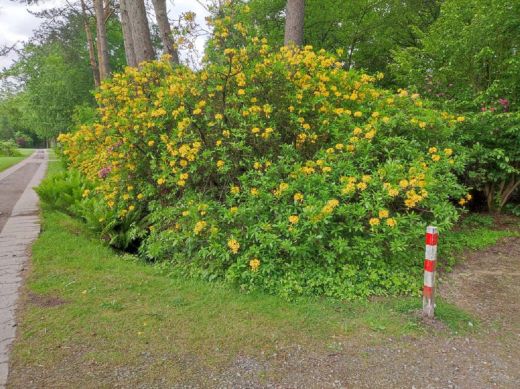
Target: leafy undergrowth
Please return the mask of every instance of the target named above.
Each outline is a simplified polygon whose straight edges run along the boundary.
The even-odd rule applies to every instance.
[[[518,235],[518,222],[512,223],[505,228],[497,228],[496,224],[492,216],[488,215],[475,213],[467,216],[460,222],[459,226],[448,233],[441,235],[439,239],[439,264],[441,270],[451,271],[454,265],[458,262],[467,251],[473,251],[480,250],[493,245],[503,238]]]
[[[129,255],[121,256],[99,243],[83,224],[61,213],[48,210],[44,212],[44,227],[42,235],[33,248],[33,265],[28,281],[28,291],[19,329],[19,338],[14,348],[11,381],[16,386],[30,379],[45,382],[88,385],[100,376],[107,380],[120,380],[115,372],[128,370],[127,384],[162,381],[169,383],[190,382],[191,378],[220,371],[241,355],[270,356],[280,348],[300,345],[318,351],[330,351],[338,339],[348,339],[361,343],[408,335],[420,336],[425,330],[414,311],[418,298],[383,298],[372,301],[343,302],[330,299],[299,299],[289,302],[279,297],[256,293],[246,294],[222,284],[168,277],[160,269],[141,262]],[[449,322],[454,321],[460,326],[467,325],[467,316],[450,315]]]

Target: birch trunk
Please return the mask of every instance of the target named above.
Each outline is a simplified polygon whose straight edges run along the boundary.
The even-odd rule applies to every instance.
[[[171,56],[171,62],[177,64],[179,63],[179,59],[178,54],[172,34],[171,27],[168,19],[167,12],[166,0],[152,0],[153,5],[159,30],[165,53]]]

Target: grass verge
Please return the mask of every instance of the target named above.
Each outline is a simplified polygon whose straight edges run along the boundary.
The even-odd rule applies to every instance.
[[[0,156],[0,172],[5,170],[10,167],[23,160],[33,153],[35,149],[18,149],[21,154],[20,156],[10,157]]]

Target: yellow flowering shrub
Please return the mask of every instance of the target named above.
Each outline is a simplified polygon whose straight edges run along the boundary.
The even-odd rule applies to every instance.
[[[428,102],[401,90],[396,94],[376,86],[381,75],[372,76],[345,70],[332,53],[314,51],[312,47],[271,49],[262,38],[249,37],[243,28],[237,29],[229,17],[214,21],[214,37],[210,44],[216,54],[198,71],[170,65],[167,60],[147,63],[140,70],[129,68],[104,83],[96,96],[99,106],[96,121],[60,137],[66,159],[93,183],[90,196],[96,196],[121,219],[138,212],[149,226],[138,251],[148,259],[170,261],[174,267],[185,274],[211,279],[222,278],[248,289],[257,288],[284,295],[313,294],[346,297],[419,291],[422,256],[416,249],[428,222],[447,229],[458,216],[457,201],[466,194],[454,175],[462,169],[463,162],[450,138],[458,118],[428,108]]]

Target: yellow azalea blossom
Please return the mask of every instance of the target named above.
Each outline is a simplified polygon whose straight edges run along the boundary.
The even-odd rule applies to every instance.
[[[164,178],[160,178],[157,180],[157,184],[159,185],[163,185],[166,181]]]
[[[435,147],[430,147],[428,151],[430,154],[434,154],[437,153],[438,149]]]
[[[259,192],[259,190],[257,188],[253,187],[252,189],[251,187],[250,194],[253,196],[258,196]]]
[[[138,201],[139,200],[142,200],[144,197],[145,196],[141,193],[140,192],[137,196]]]
[[[358,189],[362,191],[366,189],[367,188],[367,184],[365,182],[361,182],[356,185]]]
[[[240,193],[240,188],[237,186],[232,186],[230,190],[231,194],[236,194]]]
[[[357,111],[355,112],[354,113],[354,117],[359,118],[360,116],[361,118],[363,114],[361,113],[363,112]]]
[[[258,271],[259,268],[261,264],[261,261],[259,259],[255,258],[254,258],[250,260],[249,265],[252,271],[254,272]]]
[[[233,254],[237,254],[240,248],[240,245],[238,241],[234,239],[229,239],[231,240],[228,240],[227,244],[229,248]]]
[[[386,224],[390,227],[395,227],[397,223],[396,223],[395,219],[391,218],[389,218],[386,220]]]
[[[431,155],[433,156],[431,157],[433,161],[437,162],[438,161],[441,159],[440,155],[436,154],[433,154],[435,155]]]
[[[472,195],[471,194],[467,194],[466,197],[467,201],[473,200],[472,199]]]
[[[404,179],[402,179],[401,181],[400,179],[399,186],[404,189],[409,186],[409,184],[408,180]]]
[[[187,210],[186,210],[182,212],[182,216],[185,217],[189,216],[190,212]]]
[[[365,138],[370,140],[370,139],[374,138],[374,137],[376,133],[376,131],[372,129],[373,130],[371,130],[365,134]]]
[[[456,120],[458,121],[456,122],[463,122],[465,121],[465,117],[461,116],[458,116]]]
[[[378,218],[372,218],[369,220],[369,224],[372,226],[375,226],[380,224],[380,219]]]
[[[193,230],[195,234],[196,235],[200,234],[205,227],[206,227],[207,223],[204,221],[198,221],[195,225],[195,226]]]
[[[230,213],[232,214],[236,214],[238,211],[238,207],[231,207],[230,209]]]
[[[297,224],[299,220],[299,217],[296,215],[293,215],[289,216],[289,222],[292,224]]]
[[[389,211],[385,209],[381,209],[383,210],[380,210],[378,214],[380,219],[387,218],[388,218],[389,214]]]
[[[219,113],[217,114],[215,114],[215,120],[221,120],[223,119],[223,115]]]
[[[302,202],[304,199],[304,195],[302,193],[298,192],[296,193],[295,193],[293,197],[294,201],[298,202]]]
[[[448,148],[444,149],[444,154],[447,156],[451,156],[453,154],[453,150],[451,148]]]
[[[224,167],[225,163],[223,160],[218,160],[216,163],[217,168],[220,169]]]
[[[154,146],[155,142],[154,140],[153,140],[149,140],[147,144],[149,144],[147,145],[151,147]]]
[[[461,198],[458,203],[462,206],[466,204],[467,202],[467,200],[463,198]]]

